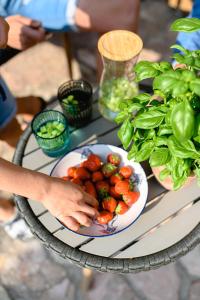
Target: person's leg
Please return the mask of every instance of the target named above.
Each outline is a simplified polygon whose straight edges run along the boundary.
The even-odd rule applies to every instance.
[[[14,147],[19,139],[20,134],[21,135],[22,131],[15,117],[17,110],[15,98],[13,97],[2,78],[0,78],[0,157],[4,158],[11,161],[14,151]],[[0,191],[0,223],[11,237],[24,239],[32,237],[29,230],[25,224],[23,220],[20,219],[16,209],[12,200],[11,199],[12,195],[6,195]]]
[[[20,239],[24,240],[27,239],[32,238],[32,235],[29,229],[25,223],[23,219],[21,219],[12,199],[12,194],[7,193],[0,191],[0,226],[3,227],[9,236],[15,239]],[[6,160],[11,161],[14,153],[14,148],[10,146],[4,141],[0,141],[0,157],[6,159]]]
[[[10,200],[12,196],[12,194],[6,193],[2,191],[0,191],[0,224],[8,222],[8,221],[13,219],[16,213],[16,209],[14,207],[14,203]],[[13,148],[10,146],[4,141],[0,140],[0,157],[8,160],[12,160],[12,157],[14,153],[14,148]]]

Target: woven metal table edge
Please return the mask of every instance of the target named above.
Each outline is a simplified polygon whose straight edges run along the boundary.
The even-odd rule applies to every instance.
[[[108,258],[88,253],[85,252],[67,245],[50,233],[36,217],[32,211],[28,201],[23,201],[27,199],[15,194],[14,199],[19,210],[26,223],[30,228],[34,236],[36,236],[45,246],[47,248],[54,251],[62,257],[68,259],[75,264],[79,266],[88,268],[103,272],[132,273],[136,273],[142,271],[146,271],[159,268],[160,267],[174,261],[178,258],[186,254],[200,243],[200,224],[197,225],[190,233],[177,243],[163,250],[156,253],[141,257],[120,259],[114,258]],[[29,126],[22,135],[17,145],[13,160],[13,164],[22,165],[23,156],[27,141],[31,134],[31,128]]]

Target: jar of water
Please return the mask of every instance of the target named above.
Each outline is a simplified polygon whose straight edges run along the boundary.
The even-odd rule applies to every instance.
[[[99,103],[99,109],[102,115],[107,119],[113,121],[117,115],[120,110],[120,102],[127,99],[131,99],[138,94],[138,86],[134,79],[134,72],[133,68],[136,63],[143,46],[143,42],[139,36],[132,32],[124,30],[114,30],[102,35],[98,42],[98,48],[103,60],[104,67],[100,82]]]

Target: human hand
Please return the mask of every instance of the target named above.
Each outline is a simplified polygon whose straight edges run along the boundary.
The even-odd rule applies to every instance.
[[[46,39],[45,36],[45,30],[41,27],[41,23],[38,21],[33,20],[19,15],[14,15],[16,16],[10,16],[6,18],[6,20],[10,27],[10,29],[8,37],[8,45],[13,48],[20,50],[24,50],[29,48],[40,42],[44,41]]]
[[[43,204],[50,212],[53,215],[69,228],[75,231],[79,230],[80,224],[89,227],[92,222],[92,218],[98,215],[98,210],[93,207],[98,207],[98,201],[85,192],[78,186],[70,182],[63,181],[62,179],[54,178],[49,178],[48,188],[41,201]]]
[[[8,37],[9,27],[8,23],[1,17],[0,18],[0,48],[5,48],[7,44]]]

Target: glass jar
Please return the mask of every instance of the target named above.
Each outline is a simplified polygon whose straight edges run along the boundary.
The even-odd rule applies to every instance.
[[[120,102],[124,100],[133,98],[134,96],[138,94],[138,86],[134,79],[134,73],[133,68],[137,61],[139,54],[142,49],[143,45],[141,38],[137,35],[131,32],[124,30],[115,30],[107,33],[102,36],[99,40],[98,44],[98,48],[103,60],[104,67],[100,82],[99,103],[99,109],[102,115],[108,120],[113,121],[117,115],[120,110]]]

